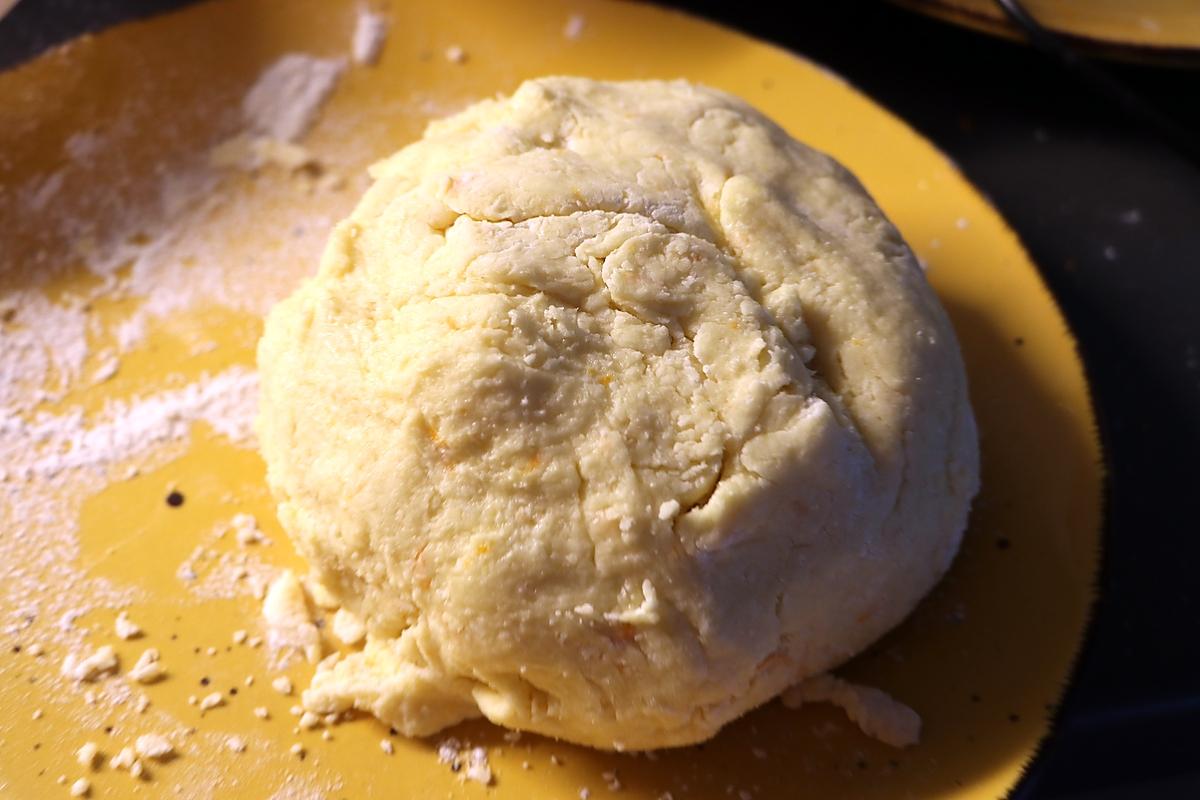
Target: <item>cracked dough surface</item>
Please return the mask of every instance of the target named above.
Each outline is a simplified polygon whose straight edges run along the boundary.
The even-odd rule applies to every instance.
[[[259,435],[282,522],[322,583],[367,627],[363,650],[322,664],[303,700],[313,711],[363,709],[412,736],[482,714],[497,723],[603,748],[638,749],[693,744],[797,681],[842,663],[898,623],[943,574],[956,551],[978,480],[977,440],[961,360],[950,323],[898,233],[853,177],[833,160],[806,147],[734,96],[681,82],[611,83],[548,77],[429,126],[424,138],[373,167],[374,185],[332,236],[317,275],[271,312],[259,350],[262,390]]]

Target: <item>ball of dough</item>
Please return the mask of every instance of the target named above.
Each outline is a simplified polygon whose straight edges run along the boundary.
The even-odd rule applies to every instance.
[[[258,353],[263,387],[258,429],[282,523],[320,581],[369,631],[364,649],[321,665],[303,702],[321,713],[360,707],[408,735],[425,735],[470,716],[601,748],[638,749],[694,744],[792,684],[847,660],[902,620],[947,569],[957,548],[978,479],[977,441],[962,362],[951,326],[904,241],[856,180],[833,160],[800,144],[747,104],[719,91],[678,82],[613,83],[552,77],[525,83],[510,98],[485,101],[429,127],[424,138],[372,167],[374,185],[332,235],[317,274],[270,314]]]

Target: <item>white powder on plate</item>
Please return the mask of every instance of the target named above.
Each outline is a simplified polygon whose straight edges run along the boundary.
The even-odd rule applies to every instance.
[[[335,88],[346,65],[344,59],[320,59],[307,54],[293,53],[284,56],[265,70],[243,99],[242,112],[247,125],[253,132],[288,142],[293,141],[305,134],[315,121],[320,108]]]
[[[358,14],[351,47],[352,56],[355,62],[364,65],[374,65],[378,60],[386,40],[387,30],[387,24],[385,18],[381,15],[370,11],[365,8],[360,8]]]

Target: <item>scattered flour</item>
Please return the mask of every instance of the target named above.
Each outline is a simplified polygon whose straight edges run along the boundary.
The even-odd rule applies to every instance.
[[[584,15],[576,13],[569,16],[563,30],[563,36],[569,40],[574,41],[580,39],[586,26],[586,19]]]
[[[374,13],[365,8],[360,8],[352,40],[352,58],[357,63],[369,66],[377,63],[386,40],[387,32],[387,21],[381,14]]]
[[[314,123],[321,107],[336,87],[346,66],[345,59],[320,59],[307,54],[293,53],[284,56],[264,71],[245,96],[242,103],[243,117],[249,129],[253,132],[286,142],[294,141],[304,135]]]

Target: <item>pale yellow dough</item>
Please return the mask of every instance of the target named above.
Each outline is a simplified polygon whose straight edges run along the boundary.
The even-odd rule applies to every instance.
[[[480,713],[498,724],[604,748],[644,749],[696,743],[794,683],[844,662],[903,619],[946,570],[957,549],[978,478],[977,440],[962,362],[951,326],[904,241],[853,177],[833,160],[798,143],[745,103],[724,93],[679,82],[608,83],[548,77],[429,126],[424,138],[373,167],[374,185],[332,236],[317,275],[271,313],[259,350],[262,390],[259,434],[281,520],[320,581],[368,629],[364,650],[322,663],[303,702],[317,713],[362,708],[409,735],[424,735]]]

